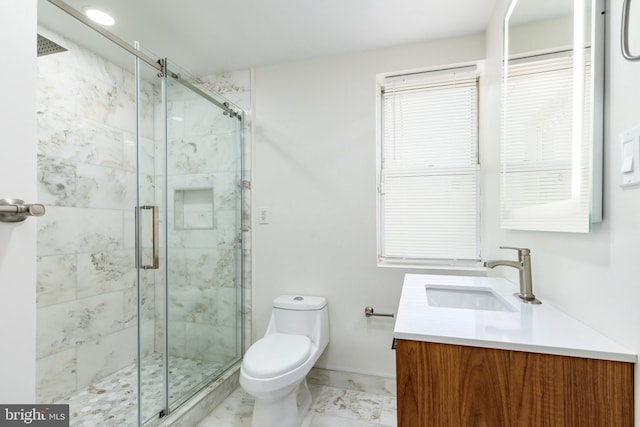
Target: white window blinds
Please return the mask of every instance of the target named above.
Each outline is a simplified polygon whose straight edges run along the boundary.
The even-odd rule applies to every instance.
[[[474,262],[480,259],[479,238],[478,93],[475,66],[472,71],[465,70],[402,76],[385,79],[381,93],[381,144],[379,164],[379,264],[396,263],[419,264],[429,263]]]
[[[569,53],[557,53],[510,61],[504,103],[501,185],[501,224],[503,228],[542,230],[587,231],[590,224],[590,173],[592,129],[589,111],[591,100],[590,78],[591,68],[588,60],[584,68],[584,88],[579,89],[583,93],[585,110],[581,119],[581,129],[576,133],[573,109],[575,96],[573,58]],[[544,218],[542,225],[539,218]]]

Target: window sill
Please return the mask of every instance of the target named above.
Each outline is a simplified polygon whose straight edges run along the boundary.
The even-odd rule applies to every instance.
[[[431,273],[440,274],[462,274],[472,276],[487,276],[487,269],[481,262],[475,263],[452,265],[454,264],[432,264],[402,263],[395,263],[379,261],[377,267],[388,268],[408,269],[413,270],[417,269],[421,270],[427,274]]]

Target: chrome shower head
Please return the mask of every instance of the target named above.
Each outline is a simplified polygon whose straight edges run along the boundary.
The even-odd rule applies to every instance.
[[[37,55],[38,57],[51,54],[67,51],[67,49],[39,34],[37,34]]]

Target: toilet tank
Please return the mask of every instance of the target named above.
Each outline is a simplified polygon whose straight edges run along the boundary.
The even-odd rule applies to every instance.
[[[313,342],[321,347],[327,344],[329,332],[327,302],[325,297],[297,295],[283,295],[274,299],[272,313],[269,325],[266,334],[275,333],[282,333],[307,336]]]

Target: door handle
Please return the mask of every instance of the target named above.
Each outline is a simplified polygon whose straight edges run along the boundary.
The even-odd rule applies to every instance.
[[[24,204],[23,200],[19,199],[0,199],[0,222],[21,222],[25,220],[30,216],[43,216],[46,210],[44,205],[40,204]]]
[[[136,238],[135,245],[136,255],[135,254],[137,268],[140,263],[140,268],[144,270],[153,269],[159,269],[159,242],[158,211],[158,207],[154,205],[144,205],[136,209]],[[152,264],[145,264],[141,262],[141,252],[138,243],[138,236],[140,233],[140,219],[142,215],[138,213],[138,210],[151,210],[152,214]]]

